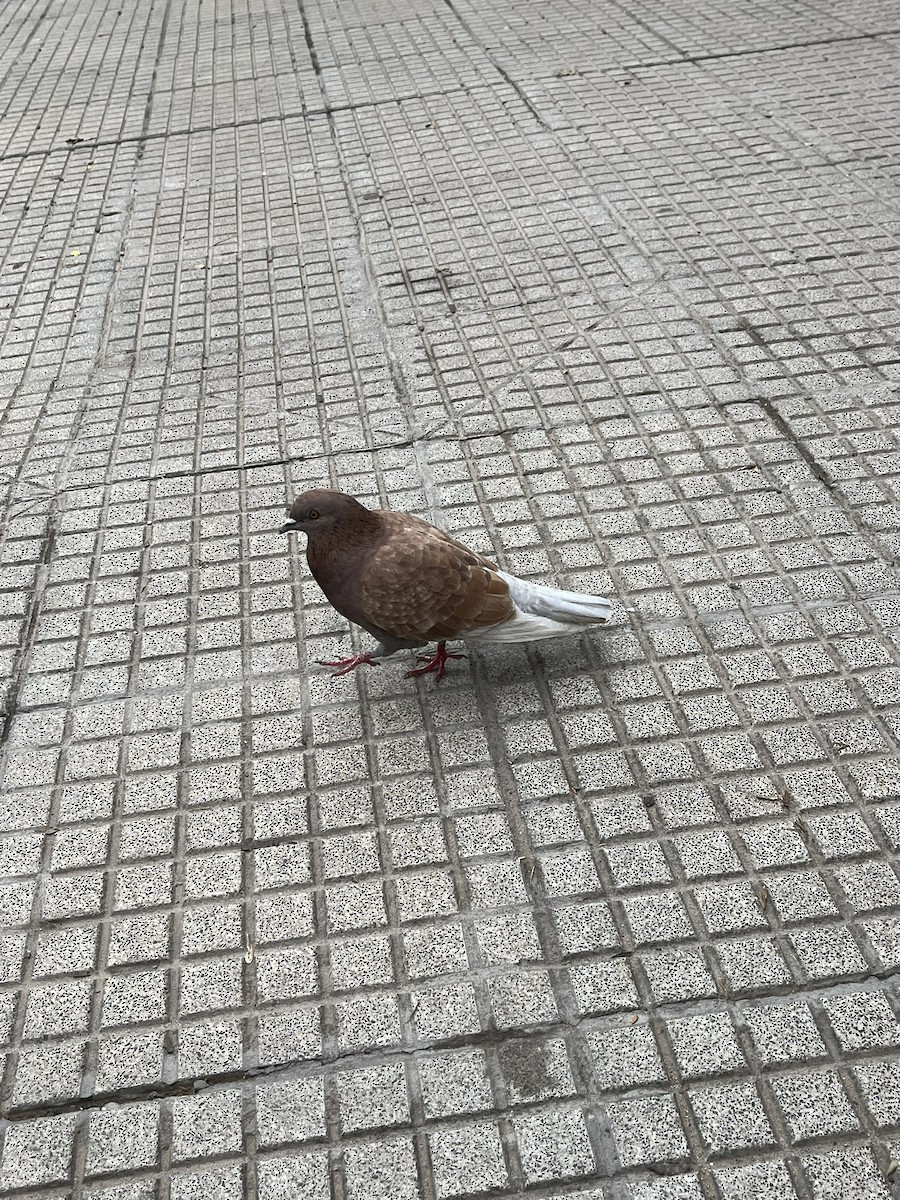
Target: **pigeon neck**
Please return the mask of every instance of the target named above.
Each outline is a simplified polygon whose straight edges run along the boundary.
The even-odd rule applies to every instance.
[[[352,592],[361,569],[368,556],[382,539],[383,533],[380,522],[374,512],[364,511],[334,525],[329,531],[308,537],[306,555],[308,564],[314,577],[337,610],[350,619],[359,621],[353,596],[344,597],[348,588]]]
[[[310,531],[308,535],[308,549],[321,553],[338,553],[370,546],[381,537],[382,525],[378,513],[360,507],[360,512],[354,512],[320,533]]]

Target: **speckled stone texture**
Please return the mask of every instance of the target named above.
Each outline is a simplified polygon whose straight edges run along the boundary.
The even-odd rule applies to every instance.
[[[11,0],[0,7],[0,980],[0,1193],[18,1200],[465,1200],[889,1200],[900,1186],[900,753],[900,15],[885,0],[661,0],[625,6],[606,0]],[[405,678],[406,658],[335,680],[314,663],[364,644],[322,600],[296,543],[275,533],[293,491],[322,484],[426,516],[518,574],[615,597],[613,625],[566,641],[474,651],[441,681]]]

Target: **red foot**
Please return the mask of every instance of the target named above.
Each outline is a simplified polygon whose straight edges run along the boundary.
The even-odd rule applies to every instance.
[[[334,661],[316,660],[320,665],[340,668],[332,673],[332,677],[342,676],[362,665],[379,666],[381,665],[367,653],[363,653]]]
[[[442,641],[438,645],[437,650],[434,655],[417,655],[417,660],[424,663],[422,667],[406,672],[407,677],[419,676],[436,671],[438,683],[445,674],[446,662],[450,659],[463,659],[467,655],[459,653],[448,653],[446,649],[446,643]]]

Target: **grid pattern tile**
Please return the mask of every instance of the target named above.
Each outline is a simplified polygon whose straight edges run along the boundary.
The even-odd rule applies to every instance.
[[[657,0],[640,8],[573,0],[539,6],[465,0],[10,1],[0,13],[0,1009],[0,1195],[63,1200],[488,1200],[890,1199],[900,1177],[900,446],[898,17],[889,3]],[[401,663],[334,680],[314,663],[349,645],[348,632],[277,529],[292,491],[324,484],[432,519],[515,573],[615,597],[613,625],[567,641],[475,651],[438,685],[406,679]]]

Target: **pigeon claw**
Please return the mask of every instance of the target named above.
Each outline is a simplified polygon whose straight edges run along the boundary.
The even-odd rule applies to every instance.
[[[417,655],[417,660],[423,663],[422,667],[411,670],[406,673],[407,677],[421,676],[433,672],[437,672],[437,683],[441,680],[445,674],[446,664],[449,659],[462,659],[468,657],[463,653],[449,653],[446,649],[446,642],[440,642],[436,652],[432,655]]]
[[[364,653],[333,661],[323,660],[316,660],[319,665],[340,668],[332,673],[332,677],[342,676],[362,665],[367,665],[376,667],[381,665],[370,654]]]

